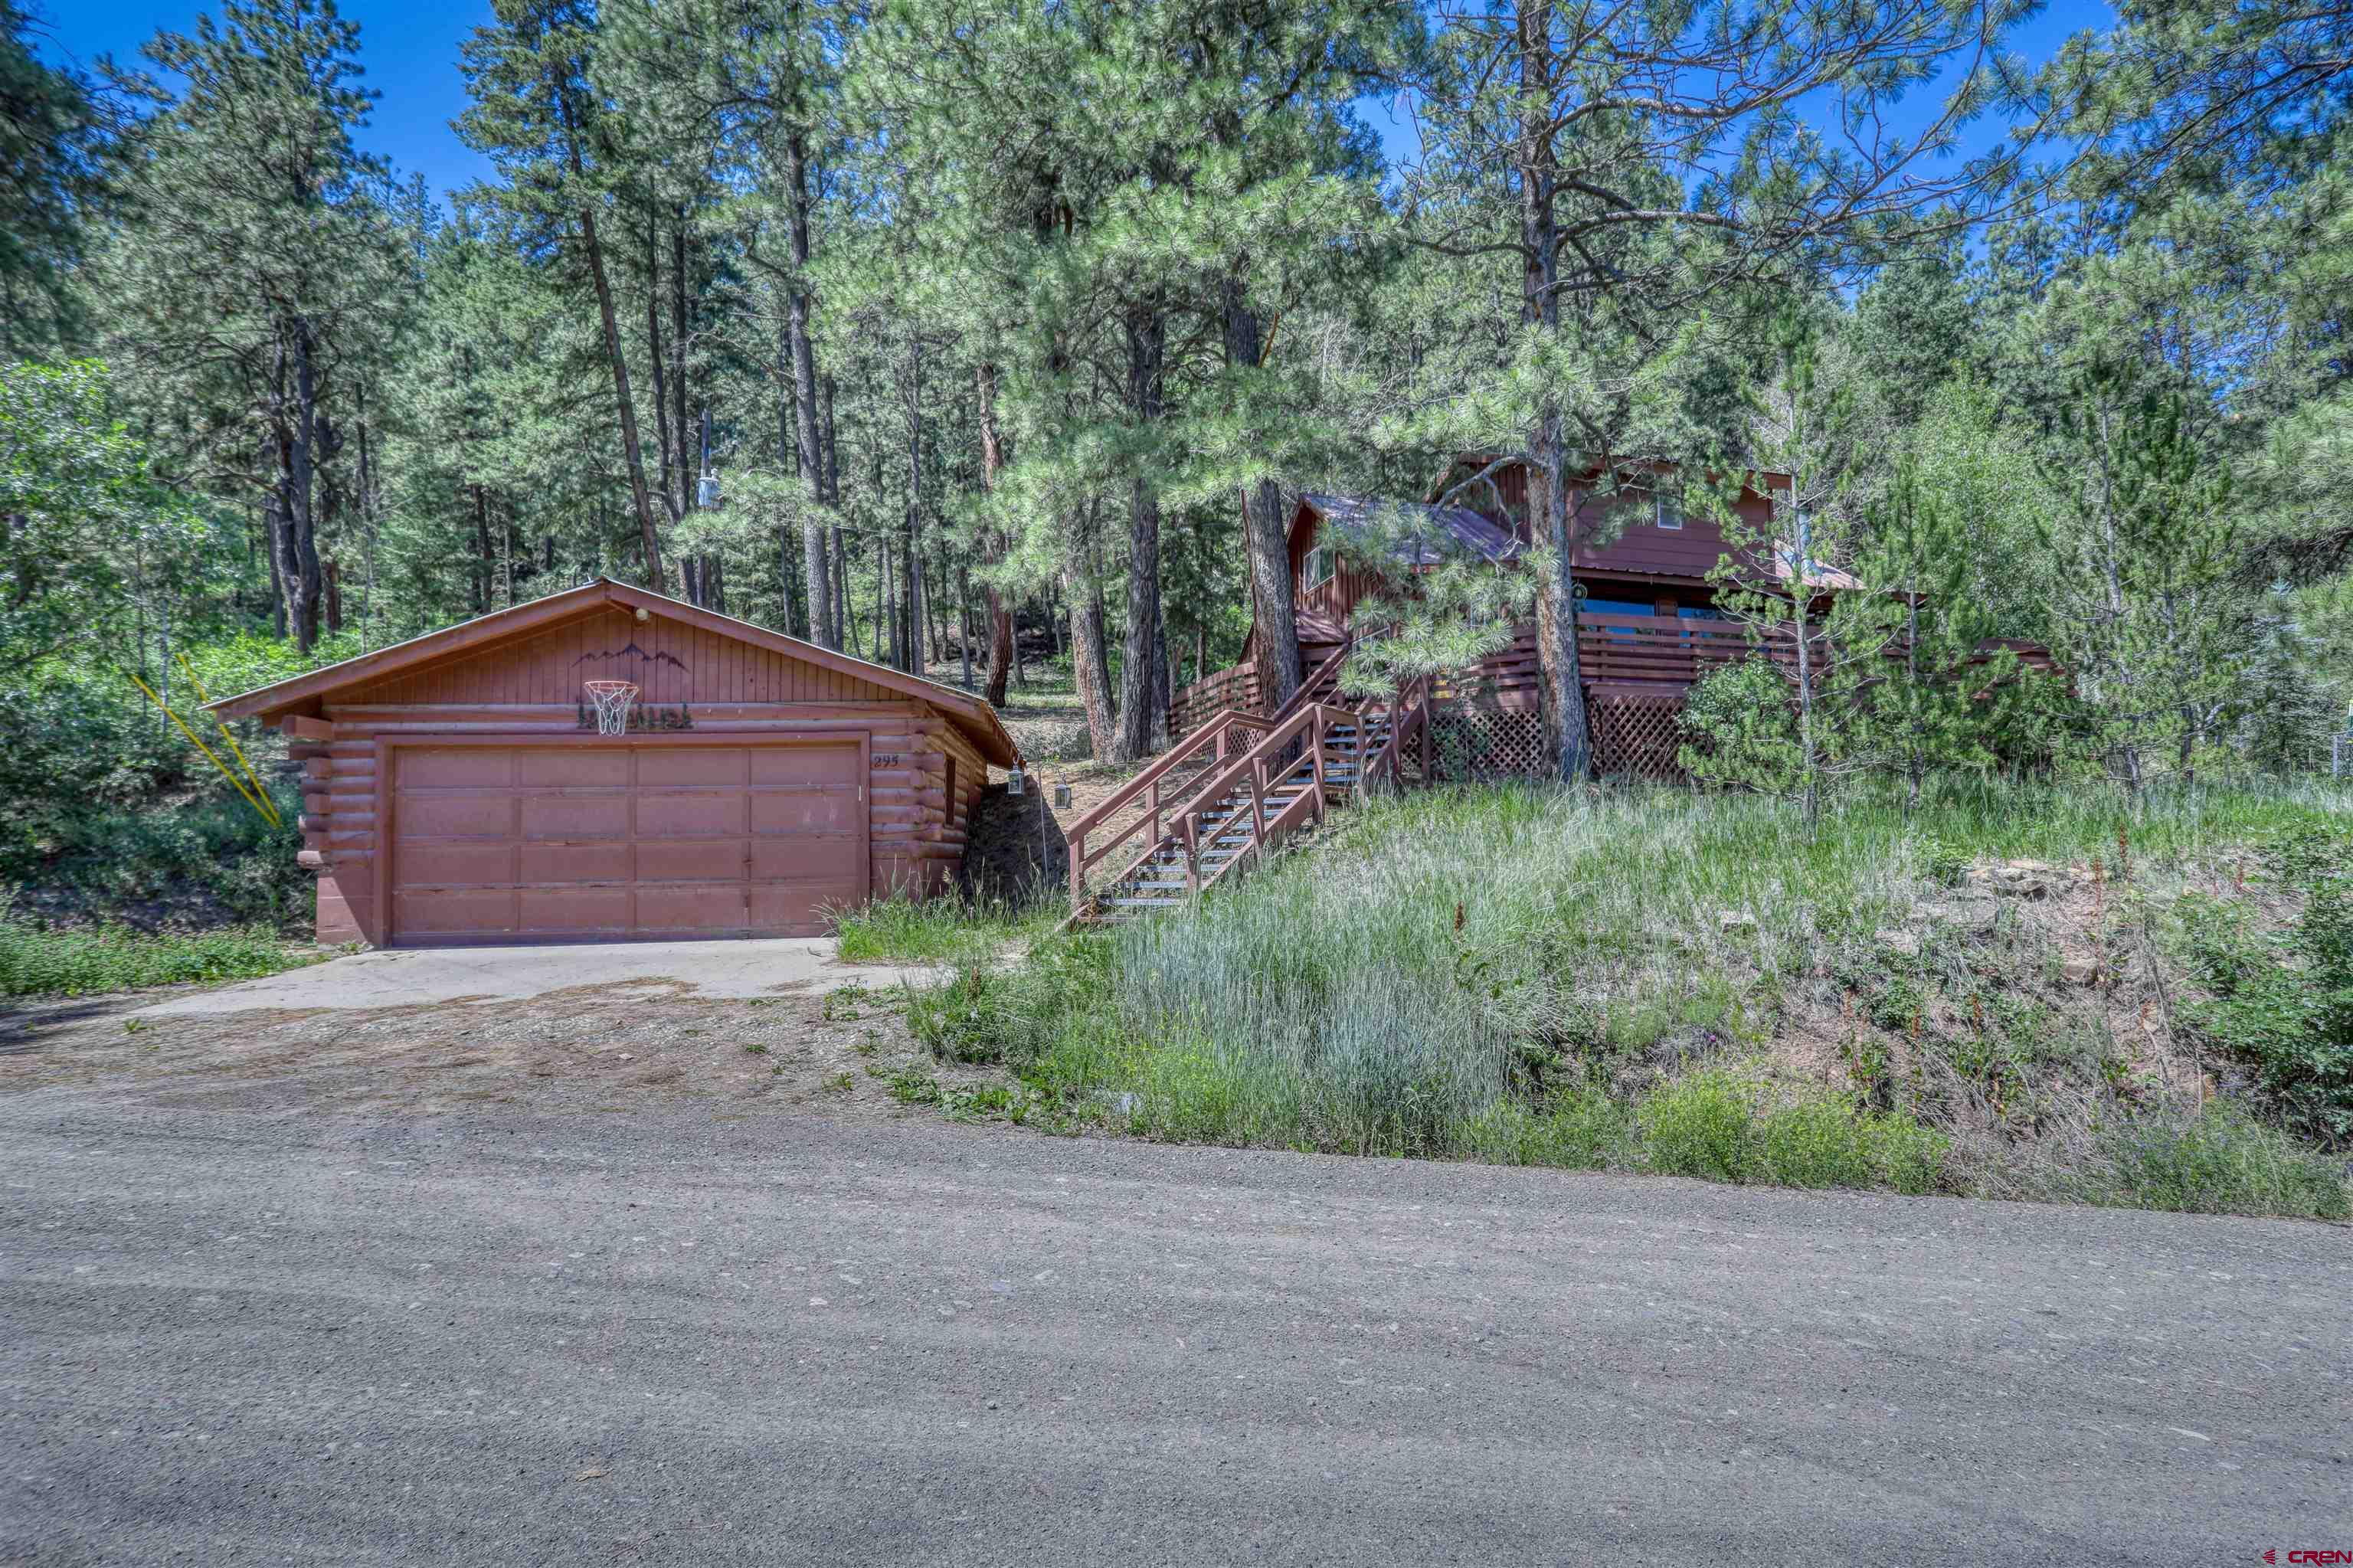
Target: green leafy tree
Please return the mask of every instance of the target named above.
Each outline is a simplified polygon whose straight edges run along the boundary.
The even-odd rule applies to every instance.
[[[174,615],[195,622],[219,538],[201,509],[158,481],[146,450],[128,431],[111,405],[108,372],[100,363],[78,360],[58,367],[22,363],[0,370],[0,518],[5,518],[5,592],[0,592],[0,643],[20,667],[59,659],[134,670],[167,685],[174,683],[170,628]]]

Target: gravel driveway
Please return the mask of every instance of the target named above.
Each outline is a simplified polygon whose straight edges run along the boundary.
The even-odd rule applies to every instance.
[[[473,1563],[2232,1563],[2353,1542],[2353,1245],[2341,1228],[1865,1195],[1812,1196],[1646,1180],[1076,1140],[748,1098],[723,1077],[704,1093],[628,1091],[618,1070],[544,1099],[375,1102],[290,1071],[246,1078],[112,1067],[0,1097],[0,1562]]]

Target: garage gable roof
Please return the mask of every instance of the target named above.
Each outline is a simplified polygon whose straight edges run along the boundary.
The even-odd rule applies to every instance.
[[[470,620],[386,648],[213,703],[209,708],[224,719],[272,718],[306,707],[346,690],[459,655],[480,652],[610,605],[668,618],[869,683],[938,707],[992,764],[1009,768],[1020,761],[1018,749],[993,707],[977,695],[602,577],[582,587]]]

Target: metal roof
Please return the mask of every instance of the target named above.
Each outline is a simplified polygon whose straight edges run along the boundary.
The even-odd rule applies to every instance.
[[[1517,558],[1523,547],[1515,536],[1473,510],[1422,503],[1308,493],[1300,498],[1325,521],[1344,530],[1364,529],[1373,523],[1377,514],[1398,519],[1418,531],[1398,558],[1413,567],[1428,566],[1467,551],[1493,563]]]

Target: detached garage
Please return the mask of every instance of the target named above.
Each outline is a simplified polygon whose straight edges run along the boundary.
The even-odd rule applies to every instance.
[[[929,895],[945,886],[963,854],[968,812],[993,767],[1014,767],[1018,753],[993,709],[979,697],[628,586],[603,580],[220,702],[218,714],[278,725],[306,769],[303,863],[317,870],[319,940],[415,946],[820,934],[826,911],[897,890]]]

